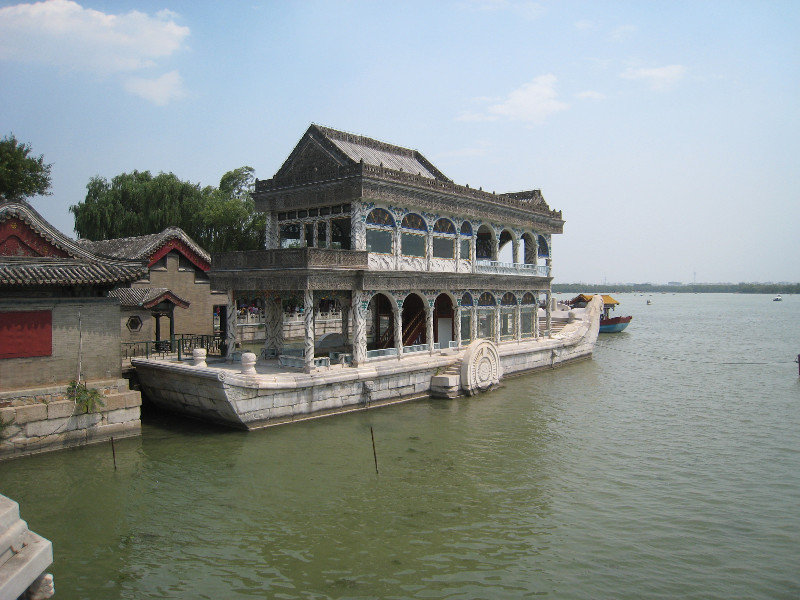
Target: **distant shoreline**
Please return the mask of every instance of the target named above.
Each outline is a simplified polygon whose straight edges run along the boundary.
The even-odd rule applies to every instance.
[[[615,292],[621,293],[636,292],[704,293],[733,293],[756,294],[800,294],[800,283],[784,284],[743,283],[733,284],[702,284],[664,285],[643,283],[639,284],[593,284],[571,283],[552,283],[552,291],[556,293],[581,292],[592,293]]]

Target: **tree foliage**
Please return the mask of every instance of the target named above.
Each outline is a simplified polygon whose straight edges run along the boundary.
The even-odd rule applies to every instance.
[[[51,183],[51,164],[44,163],[43,156],[31,156],[31,147],[24,143],[20,143],[12,133],[0,140],[0,199],[18,201],[37,195],[48,195]]]
[[[75,230],[80,237],[95,240],[136,236],[159,232],[170,226],[178,226],[209,252],[263,248],[265,239],[265,216],[256,212],[252,196],[254,185],[254,169],[246,166],[225,173],[221,179],[219,187],[205,186],[183,181],[172,173],[160,173],[154,177],[149,171],[135,171],[118,175],[109,181],[101,177],[94,177],[88,182],[86,200],[69,208],[75,218]]]

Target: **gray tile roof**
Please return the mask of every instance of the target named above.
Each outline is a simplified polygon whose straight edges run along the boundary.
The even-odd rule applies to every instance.
[[[210,255],[180,228],[176,227],[169,227],[161,232],[153,234],[124,238],[118,238],[94,241],[85,239],[78,240],[78,244],[98,254],[118,258],[145,260],[165,243],[173,239],[178,239],[184,243],[206,262],[210,263],[211,259]]]
[[[157,300],[168,293],[181,302],[188,306],[189,302],[178,296],[166,288],[135,287],[137,288],[117,288],[109,292],[109,297],[119,298],[122,306],[131,307],[143,307]]]
[[[365,164],[376,166],[422,176],[427,178],[445,181],[450,181],[418,151],[386,143],[367,137],[353,134],[317,125],[312,125],[309,131],[315,131],[322,135],[351,161],[357,163],[363,160]]]
[[[128,263],[88,262],[83,260],[67,258],[33,257],[12,257],[0,256],[0,286],[75,285],[116,285],[130,282],[143,276],[146,271],[145,265],[138,263]]]

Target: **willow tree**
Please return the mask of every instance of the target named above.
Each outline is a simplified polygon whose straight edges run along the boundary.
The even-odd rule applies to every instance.
[[[148,171],[119,174],[110,181],[100,177],[94,177],[88,182],[86,200],[69,208],[75,218],[75,230],[80,237],[94,240],[136,236],[159,232],[170,226],[178,226],[210,252],[263,248],[265,233],[265,216],[256,213],[251,195],[254,181],[253,168],[241,167],[223,175],[219,187],[205,186],[183,181],[172,173],[160,173],[154,177]]]

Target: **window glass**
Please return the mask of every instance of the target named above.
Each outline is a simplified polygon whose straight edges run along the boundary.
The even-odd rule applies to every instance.
[[[460,258],[464,260],[470,260],[471,256],[470,257],[471,251],[471,240],[467,239],[462,239],[460,243]]]
[[[472,234],[472,228],[470,223],[466,221],[464,221],[460,227],[460,231],[461,235],[466,236],[471,236]]]
[[[466,342],[470,341],[471,331],[471,316],[468,312],[462,311],[461,318],[461,341]]]
[[[462,296],[461,302],[461,306],[464,307],[469,307],[473,306],[473,299],[471,294],[467,292],[465,292]]]
[[[326,237],[327,233],[327,227],[325,221],[321,221],[317,223],[317,233],[318,245],[321,249],[327,247],[327,241]]]
[[[494,329],[494,312],[489,310],[478,310],[478,331],[477,333],[479,338],[486,338],[490,339],[494,337],[493,333]]]
[[[291,223],[287,224],[281,225],[280,230],[281,247],[286,248],[299,247],[301,238],[300,231],[300,225],[297,223]]]
[[[433,256],[439,258],[451,259],[454,258],[454,240],[446,238],[434,237],[433,242]]]
[[[349,250],[351,249],[351,222],[349,218],[339,218],[331,220],[331,248]]]
[[[426,243],[425,236],[406,233],[402,233],[401,248],[402,254],[406,256],[425,257],[425,247]]]
[[[487,292],[483,292],[480,296],[478,302],[478,306],[494,306],[496,303],[494,297],[491,293]]]
[[[533,334],[533,309],[529,308],[523,308],[521,312],[521,330],[523,334]]]
[[[514,313],[509,311],[503,311],[501,315],[501,336],[512,336],[514,333]]]
[[[392,254],[392,232],[389,230],[367,229],[366,234],[366,247],[367,251],[372,252],[386,254]]]
[[[310,247],[314,247],[314,223],[305,223],[305,230],[306,246]]]

